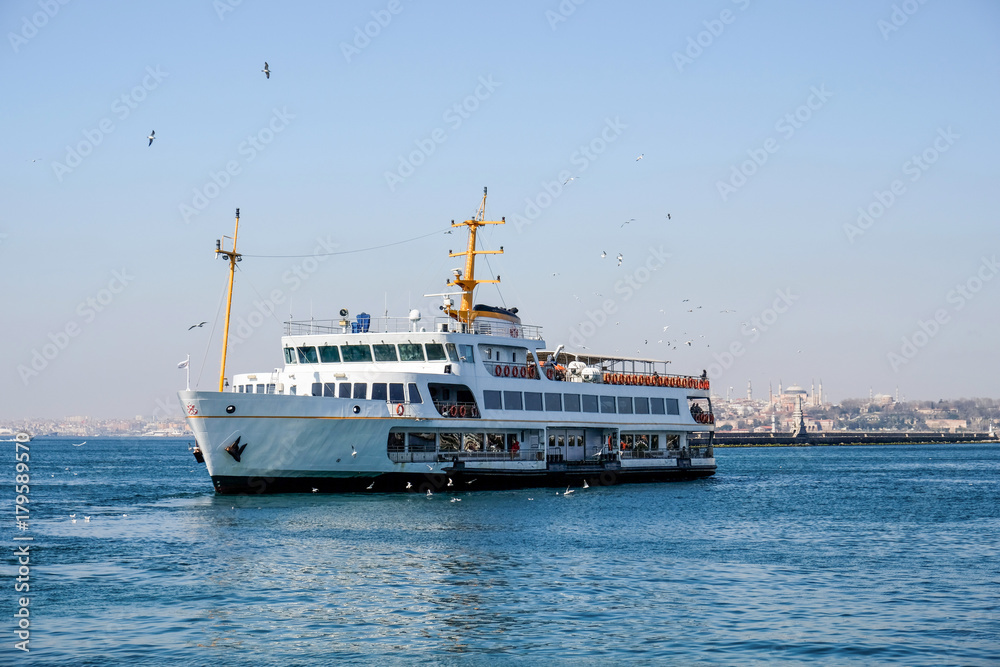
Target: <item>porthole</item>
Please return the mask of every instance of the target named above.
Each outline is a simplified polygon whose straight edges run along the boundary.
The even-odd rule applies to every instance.
[[[226,413],[231,414],[235,413],[236,409],[234,405],[228,405],[225,410],[226,410]]]
[[[353,408],[353,413],[355,414],[359,414],[361,410],[360,406],[356,405]]]

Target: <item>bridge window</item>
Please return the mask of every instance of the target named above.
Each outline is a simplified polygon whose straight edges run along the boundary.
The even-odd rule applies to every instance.
[[[562,411],[562,395],[558,393],[545,393],[545,411]]]
[[[600,396],[601,413],[615,413],[615,396]]]
[[[284,351],[285,360],[287,364],[293,364],[297,363],[294,349],[286,347]]]
[[[635,414],[649,414],[649,399],[645,397],[636,397],[634,400]]]
[[[342,357],[344,362],[368,362],[372,361],[371,349],[369,345],[341,345],[341,351]]]
[[[521,392],[511,391],[504,391],[504,409],[509,410],[522,410],[522,401]]]
[[[400,361],[423,361],[425,360],[422,346],[420,344],[400,343],[399,346]]]
[[[464,362],[469,363],[474,362],[474,347],[471,345],[460,345],[459,348],[460,352],[460,356]]]
[[[675,415],[679,415],[679,407],[677,399],[666,399],[666,407],[667,411],[666,414]]]
[[[425,344],[427,360],[430,361],[437,361],[446,360],[445,350],[443,345],[434,343]]]
[[[617,397],[618,413],[621,414],[633,414],[633,405],[631,397]]]
[[[423,403],[416,383],[408,383],[408,389],[409,393],[410,403],[417,404]]]
[[[298,358],[300,363],[318,363],[316,348],[312,346],[297,347]]]
[[[493,390],[484,390],[484,405],[485,409],[501,409],[501,392]]]
[[[595,395],[582,395],[582,402],[583,412],[594,413],[599,412],[598,403],[598,397]]]
[[[402,403],[405,401],[404,394],[404,387],[403,383],[389,383],[389,398],[392,403]]]
[[[665,414],[664,403],[664,398],[650,398],[650,408],[651,414],[656,414],[661,415]],[[676,407],[677,402],[676,399],[671,399]],[[677,412],[673,412],[670,414],[678,414]]]
[[[563,398],[564,404],[564,410],[570,412],[581,412],[580,394],[564,394]]]
[[[323,363],[340,363],[340,355],[337,347],[335,346],[326,345],[318,347],[320,361]]]
[[[536,411],[542,411],[542,394],[539,392],[524,392],[524,406],[525,410]]]
[[[393,362],[398,361],[395,345],[389,344],[377,344],[373,346],[375,362]]]
[[[371,400],[387,400],[387,387],[386,383],[372,383],[372,391]]]
[[[353,398],[362,400],[366,399],[367,389],[367,383],[354,383],[353,394]]]

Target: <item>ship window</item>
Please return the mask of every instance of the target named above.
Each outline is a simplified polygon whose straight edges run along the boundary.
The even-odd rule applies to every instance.
[[[461,433],[440,433],[440,451],[445,452],[455,452],[459,451],[461,440]]]
[[[486,447],[487,451],[495,452],[504,450],[504,435],[501,433],[492,433],[486,435]]]
[[[344,362],[368,362],[372,361],[371,346],[359,344],[360,345],[341,345],[341,351]]]
[[[492,348],[486,348],[486,355],[485,355],[487,360],[491,360],[493,359]]]
[[[256,393],[265,393],[265,385],[262,383],[256,385]]]
[[[387,400],[387,387],[386,383],[372,383],[372,400]]]
[[[237,392],[240,393],[244,393],[244,385],[238,385],[236,389]]]
[[[545,411],[562,411],[562,395],[558,393],[545,393]]]
[[[521,392],[513,391],[504,391],[504,409],[509,410],[522,410],[522,405]]]
[[[664,399],[660,398],[650,398],[650,408],[651,414],[658,414],[660,415],[665,414],[664,405]],[[676,399],[670,399],[674,401],[676,407]]]
[[[311,390],[311,396],[322,396],[322,383],[312,383]]]
[[[475,452],[482,451],[483,447],[483,434],[479,433],[464,433],[464,451]]]
[[[424,361],[423,347],[419,344],[402,343],[398,346],[401,361]]]
[[[600,396],[601,413],[615,413],[615,396]]]
[[[393,362],[398,360],[395,346],[391,344],[373,344],[374,356],[374,360],[378,362]]]
[[[451,361],[456,363],[460,361],[459,353],[455,344],[453,343],[447,343],[446,347],[449,357]]]
[[[409,443],[409,452],[435,452],[435,433],[408,433]]]
[[[517,435],[509,433],[507,435],[507,450],[513,450],[514,445],[518,445],[519,448]]]
[[[542,411],[542,394],[539,392],[524,392],[524,406],[525,410],[538,411]]]
[[[666,441],[666,448],[675,450],[679,448],[680,444],[680,436],[676,434],[668,434],[665,439]]]
[[[565,394],[563,398],[565,411],[574,412],[581,412],[580,394]]]
[[[410,403],[415,404],[421,404],[422,400],[416,384],[414,383],[409,383],[408,387]]]
[[[679,408],[677,399],[666,399],[666,407],[667,409],[666,414],[675,415],[679,415]]]
[[[297,363],[294,349],[285,347],[284,350],[285,359],[286,363],[291,364]]]
[[[649,399],[645,397],[637,397],[634,399],[635,413],[638,414],[649,414]]]
[[[618,397],[617,401],[619,414],[632,414],[633,410],[632,397]]]
[[[471,345],[460,345],[460,353],[462,360],[468,363],[472,363],[474,360],[474,347]]]
[[[425,344],[426,350],[427,361],[437,361],[446,360],[445,350],[443,345],[434,343]]]
[[[511,354],[511,359],[512,363],[517,363],[516,354],[515,350],[514,352],[513,350]]]
[[[323,396],[328,397],[336,397],[336,383],[323,383]]]
[[[351,398],[351,383],[340,383],[338,388],[340,398]]]
[[[316,348],[312,346],[297,347],[298,359],[300,363],[318,363]]]
[[[501,392],[493,390],[484,390],[484,405],[485,409],[501,409]]]
[[[393,403],[402,403],[405,401],[404,394],[404,387],[403,383],[389,383],[389,400]]]
[[[326,345],[324,346],[319,346],[319,358],[322,363],[340,363],[340,357],[338,349],[336,346]]]
[[[366,399],[367,391],[367,383],[354,383],[353,392],[353,398],[362,400]]]
[[[290,389],[290,395],[296,395],[297,393],[297,385],[291,385],[289,389]]]
[[[598,405],[598,397],[594,395],[582,395],[582,404],[583,412],[595,413],[599,412]]]
[[[391,432],[388,434],[387,451],[392,452],[400,452],[404,451],[404,434],[399,432]]]

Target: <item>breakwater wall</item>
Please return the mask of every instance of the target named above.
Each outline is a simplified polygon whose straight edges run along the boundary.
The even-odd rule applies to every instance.
[[[797,437],[790,433],[769,434],[763,433],[739,433],[715,432],[714,447],[787,446],[880,445],[928,443],[999,442],[997,435],[988,433],[908,432],[874,432],[845,431],[841,432],[811,432]],[[695,444],[707,439],[691,437],[691,443]]]

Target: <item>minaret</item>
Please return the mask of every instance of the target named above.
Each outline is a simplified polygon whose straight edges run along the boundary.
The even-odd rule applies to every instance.
[[[774,401],[773,387],[770,381],[769,382],[769,405],[773,405]]]
[[[795,408],[793,414],[793,418],[794,426],[793,433],[795,437],[801,437],[805,436],[807,431],[804,419],[802,400],[802,396],[797,396]]]
[[[779,397],[783,394],[782,383],[783,382],[779,379],[778,393]]]
[[[748,378],[747,393],[747,399],[748,401],[752,400],[752,385],[750,380]]]
[[[820,379],[818,391],[818,406],[822,407],[823,403],[823,399],[822,395],[823,391],[822,379]]]
[[[812,406],[816,406],[815,380],[812,380],[811,384],[810,393],[810,400]]]

